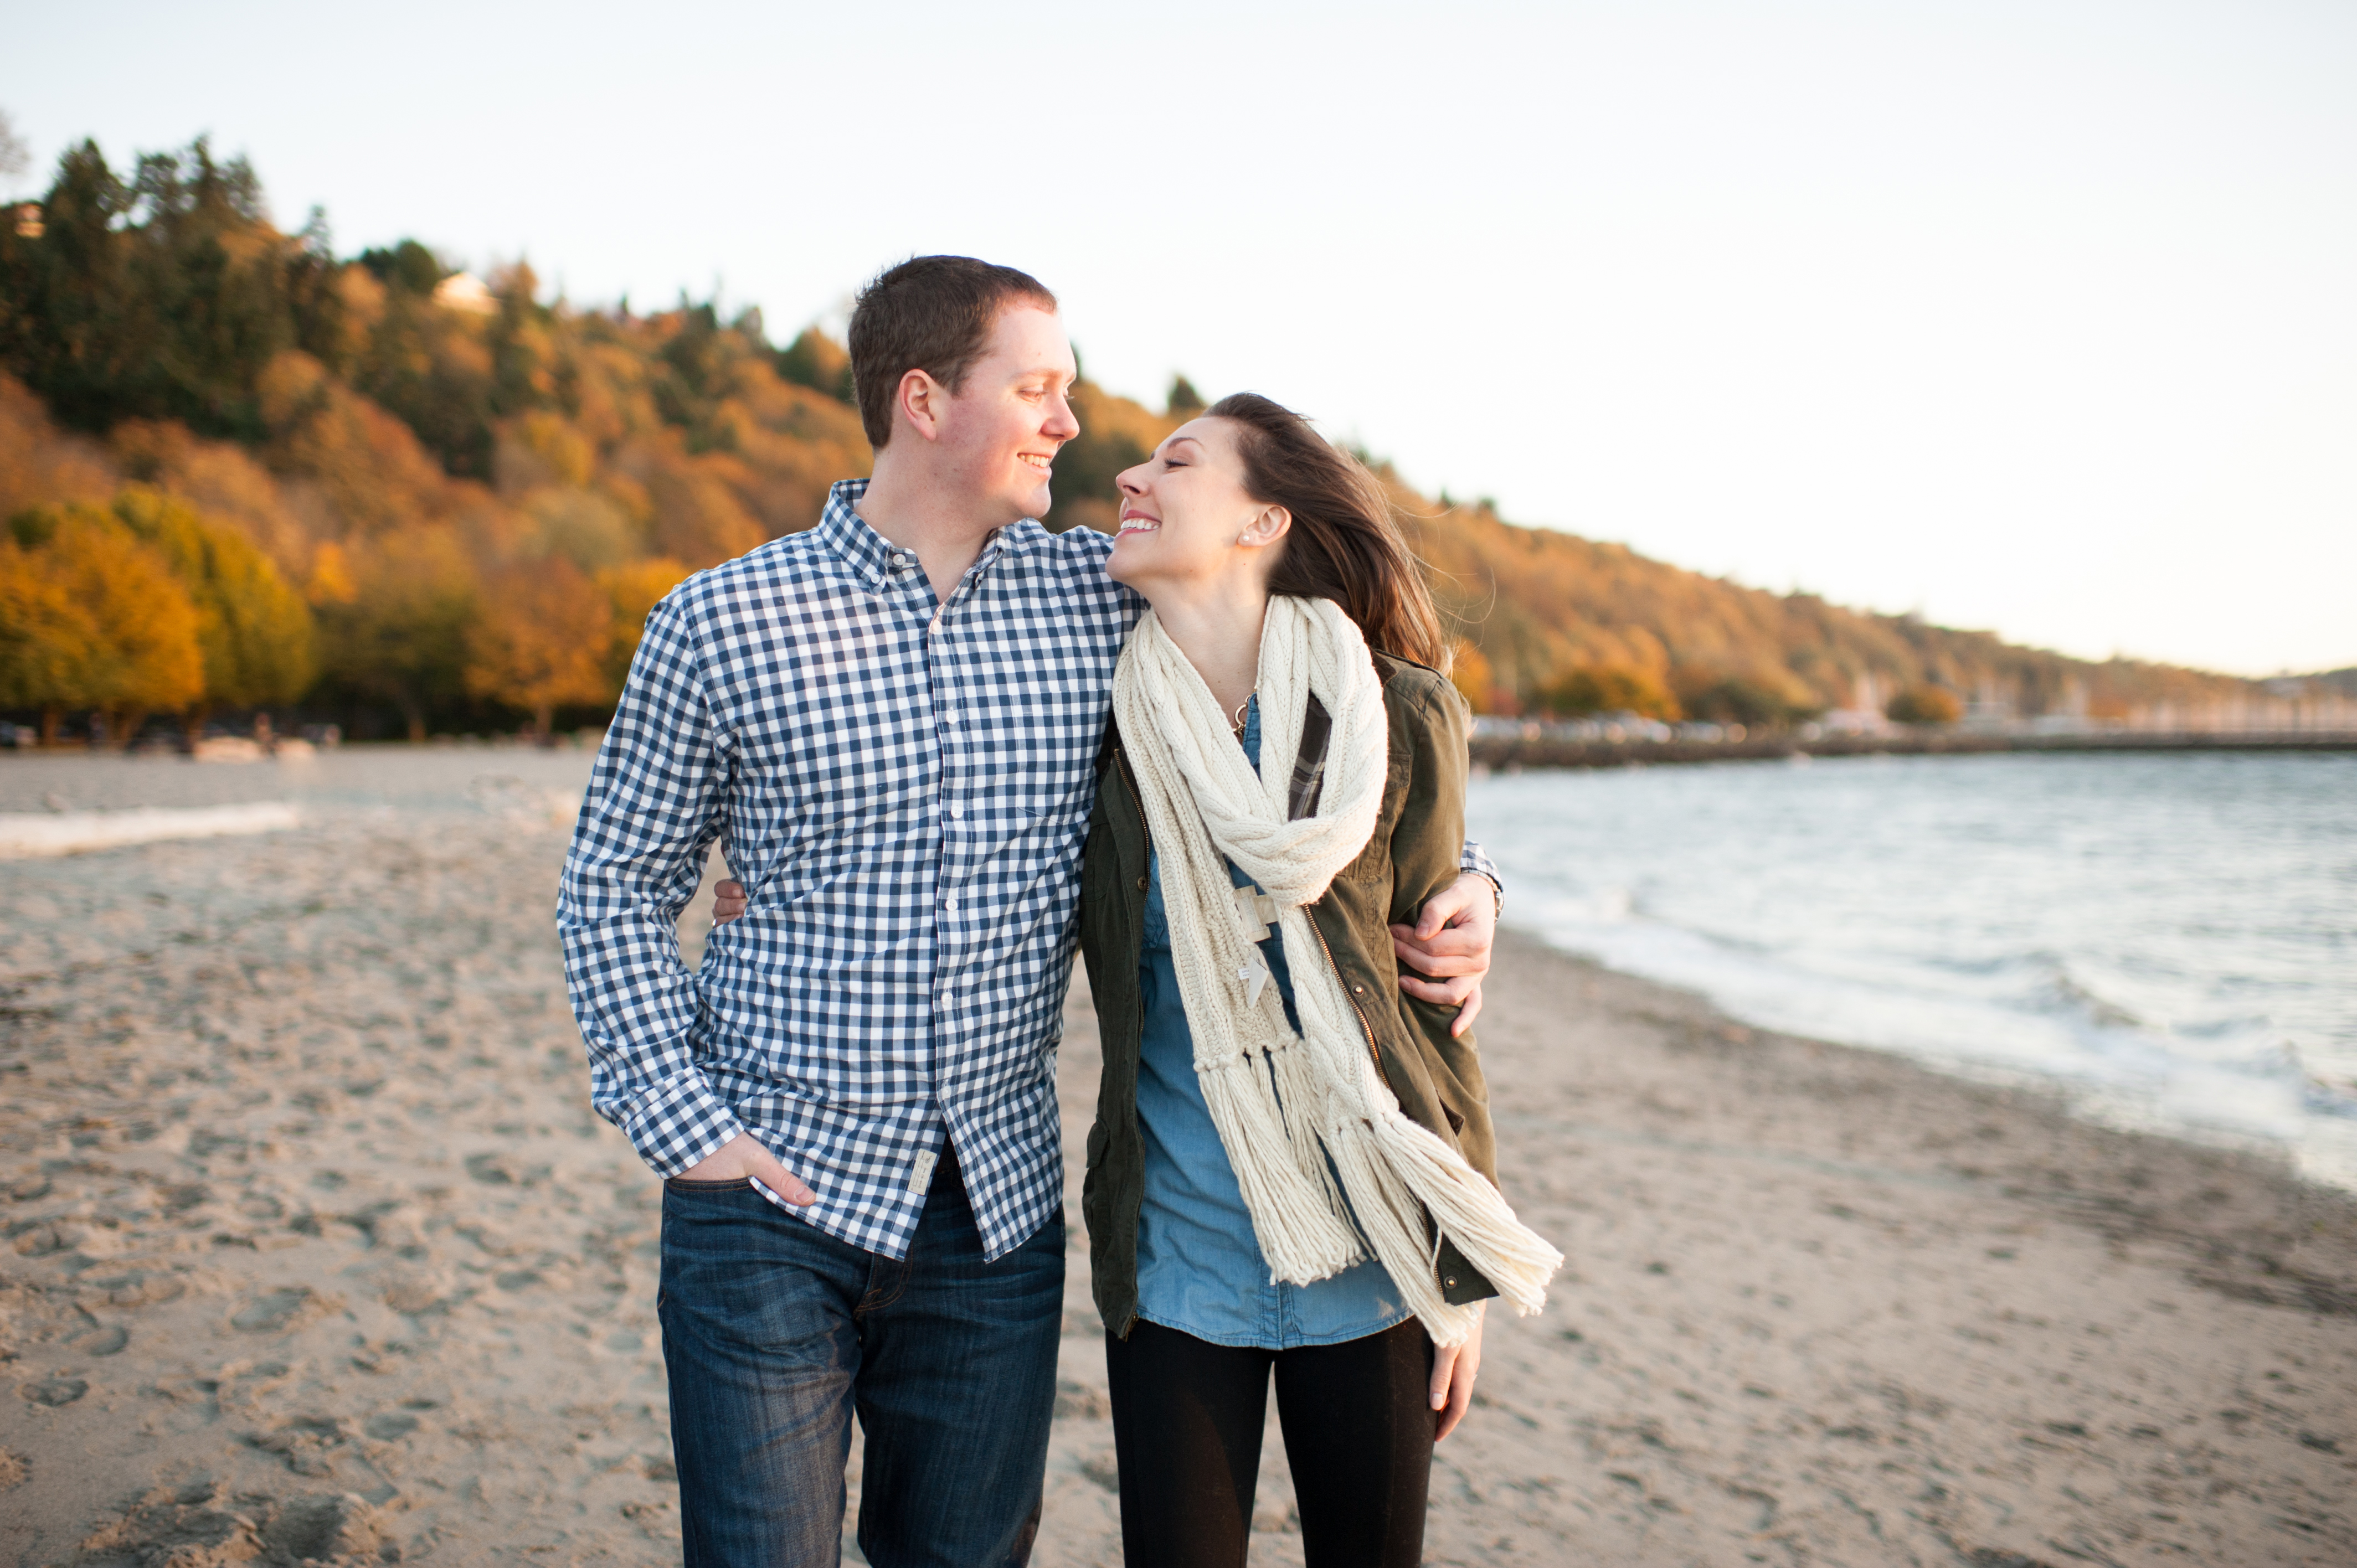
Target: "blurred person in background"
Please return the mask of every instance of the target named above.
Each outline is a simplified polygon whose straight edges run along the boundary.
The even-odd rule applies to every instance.
[[[866,1440],[858,1543],[876,1565],[1023,1563],[1038,1530],[1063,1290],[1062,1174],[1052,1066],[1115,663],[1142,602],[1103,572],[1111,539],[1042,528],[1054,455],[1079,430],[1069,400],[1078,371],[1051,294],[1024,273],[963,257],[921,257],[886,271],[861,293],[848,342],[874,477],[835,484],[816,525],[688,579],[652,610],[571,841],[557,911],[572,1001],[591,1058],[593,1101],[665,1179],[659,1303],[689,1565],[836,1563],[852,1412]],[[1494,927],[1496,886],[1476,848],[1460,845],[1464,865],[1393,937],[1414,960],[1399,986],[1470,1022]],[[722,833],[741,914],[715,931],[695,975],[682,965],[675,922]]]

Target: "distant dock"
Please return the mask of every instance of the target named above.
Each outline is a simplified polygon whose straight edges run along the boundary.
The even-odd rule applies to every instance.
[[[1619,738],[1578,732],[1594,728],[1487,719],[1478,721],[1469,746],[1473,765],[1497,771],[1535,768],[1585,768],[1785,758],[2023,753],[2128,753],[2357,751],[2357,731],[2118,731],[2032,734],[1916,730],[1867,734],[1828,732],[1812,736],[1801,731],[1745,735],[1740,738],[1629,733]]]

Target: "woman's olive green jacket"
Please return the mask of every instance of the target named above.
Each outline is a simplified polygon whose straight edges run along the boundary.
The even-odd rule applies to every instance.
[[[1382,1076],[1406,1114],[1455,1146],[1476,1169],[1495,1181],[1494,1144],[1484,1081],[1472,1034],[1451,1038],[1454,1008],[1412,999],[1400,990],[1390,925],[1414,923],[1426,902],[1457,880],[1461,860],[1468,722],[1463,700],[1445,679],[1428,668],[1376,654],[1390,726],[1387,775],[1377,826],[1366,848],[1308,911],[1356,1012]],[[1100,1023],[1103,1063],[1096,1119],[1088,1137],[1083,1209],[1090,1240],[1094,1298],[1107,1327],[1125,1339],[1137,1316],[1136,1251],[1145,1165],[1135,1099],[1143,1015],[1139,972],[1149,857],[1149,831],[1118,730],[1108,735],[1085,851],[1080,938]],[[1322,710],[1313,713],[1295,769],[1295,816],[1314,808],[1326,737]],[[1445,1240],[1435,1271],[1446,1299],[1462,1304],[1497,1294]]]

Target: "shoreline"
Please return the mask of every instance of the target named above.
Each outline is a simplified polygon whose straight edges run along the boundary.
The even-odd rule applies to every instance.
[[[459,811],[339,815],[258,838],[178,841],[7,865],[0,987],[0,1564],[260,1562],[510,1559],[630,1564],[676,1561],[677,1523],[653,1301],[659,1187],[615,1131],[594,1118],[546,913],[564,830],[499,798]],[[1427,1558],[1437,1564],[1960,1563],[1984,1568],[2180,1556],[2209,1563],[2347,1563],[2357,1544],[2357,1203],[2254,1155],[2076,1121],[2050,1097],[1947,1077],[1900,1057],[1749,1029],[1687,993],[1595,966],[1505,932],[1480,1033],[1509,1197],[1572,1259],[1544,1315],[1491,1325],[1475,1414],[1436,1456]],[[1074,1224],[1044,1526],[1034,1562],[1049,1568],[1116,1563],[1119,1523],[1102,1344]],[[1058,1067],[1071,1218],[1096,1079],[1094,1016],[1076,983]],[[1272,1421],[1255,1518],[1254,1564],[1302,1562],[1280,1441]]]
[[[2225,752],[2283,754],[2357,752],[2357,731],[2230,732],[2115,732],[2047,736],[1935,732],[1803,735],[1785,732],[1734,740],[1630,738],[1612,740],[1549,736],[1534,723],[1518,736],[1477,733],[1469,742],[1471,761],[1476,769],[1582,768],[1769,760],[1809,760],[1896,756],[2060,755],[2069,754],[2176,755]]]

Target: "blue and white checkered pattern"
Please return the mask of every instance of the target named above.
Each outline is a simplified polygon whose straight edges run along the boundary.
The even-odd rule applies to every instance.
[[[1109,537],[1081,528],[1058,536],[1028,520],[996,532],[944,606],[913,555],[881,538],[854,510],[866,481],[835,484],[817,525],[690,578],[654,608],[595,768],[564,872],[557,918],[572,1000],[592,1061],[592,1102],[661,1174],[679,1174],[749,1129],[818,1197],[800,1216],[846,1242],[894,1258],[905,1255],[945,1131],[953,1142],[985,1247],[993,1259],[1021,1244],[1058,1206],[1063,1187],[1052,1061],[1073,949],[1078,876],[1115,660],[1142,602],[1104,575]],[[682,964],[675,927],[715,839],[726,833],[727,863],[751,897],[745,917],[713,932],[695,974]]]

